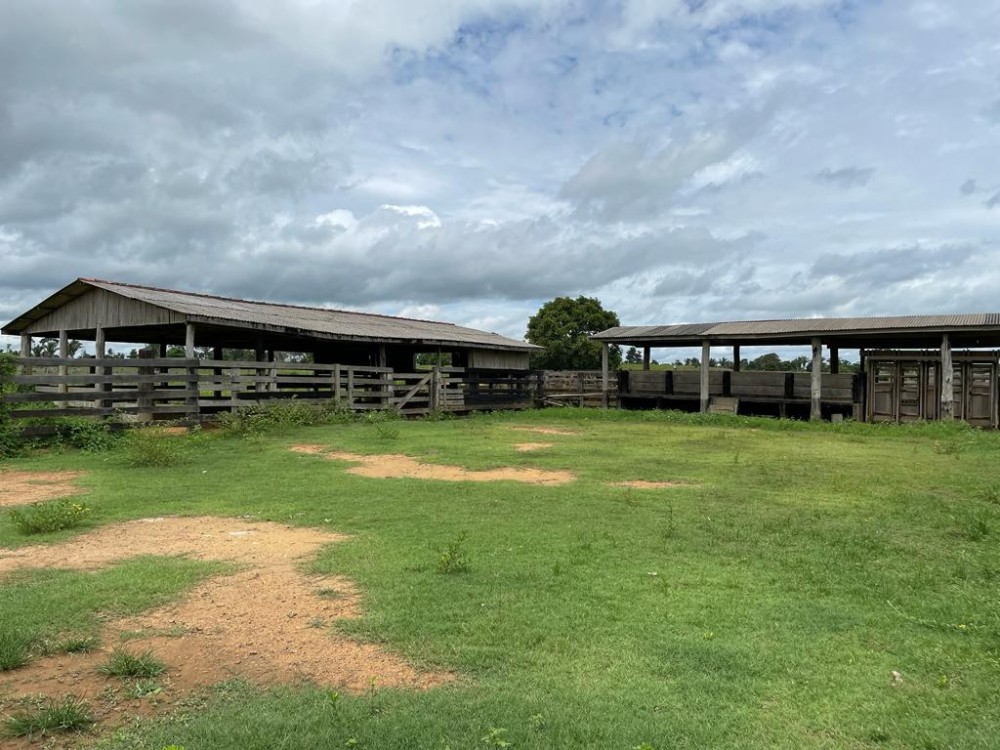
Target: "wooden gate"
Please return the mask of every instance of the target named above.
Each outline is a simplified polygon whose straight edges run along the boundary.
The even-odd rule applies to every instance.
[[[940,355],[936,352],[872,352],[868,358],[868,394],[867,417],[869,421],[907,422],[919,420],[935,420],[940,418],[940,394],[941,370]],[[982,427],[997,427],[1000,423],[998,416],[998,352],[953,352],[953,389],[954,417]]]

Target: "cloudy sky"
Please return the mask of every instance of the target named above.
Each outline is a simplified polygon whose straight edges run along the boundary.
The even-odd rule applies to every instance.
[[[0,319],[6,321],[80,275],[234,296],[437,318],[523,337],[527,319],[545,301],[561,294],[597,296],[627,324],[733,319],[999,310],[1000,297],[1000,3],[977,0],[280,0],[0,0]]]

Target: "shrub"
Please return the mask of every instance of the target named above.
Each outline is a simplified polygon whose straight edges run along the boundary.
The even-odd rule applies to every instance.
[[[140,428],[130,432],[126,440],[125,460],[128,465],[136,468],[153,467],[168,467],[184,463],[190,460],[190,454],[187,444],[182,437],[167,434],[163,430],[155,428]]]
[[[455,574],[469,571],[469,560],[465,545],[466,534],[462,533],[458,538],[447,544],[440,554],[437,562],[436,569],[439,574]]]
[[[53,532],[76,527],[83,523],[90,511],[88,505],[66,498],[34,503],[23,508],[16,508],[9,511],[9,518],[20,533],[27,535]]]
[[[113,448],[117,443],[118,437],[109,430],[106,422],[96,419],[84,417],[68,417],[59,419],[56,425],[56,432],[57,440],[62,443],[86,452],[102,452]]]
[[[109,676],[143,678],[150,678],[160,676],[166,669],[166,665],[155,657],[150,650],[136,654],[123,647],[116,647],[106,662],[99,667],[99,672]]]
[[[5,721],[6,730],[11,736],[32,738],[52,732],[62,732],[81,731],[93,725],[95,721],[90,712],[89,705],[81,699],[71,695],[58,701],[40,696],[30,707],[12,713]]]

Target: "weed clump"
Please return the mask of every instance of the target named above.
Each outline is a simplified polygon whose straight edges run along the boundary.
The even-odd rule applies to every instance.
[[[54,732],[77,732],[87,729],[95,723],[88,704],[80,698],[70,695],[58,701],[41,696],[29,706],[19,711],[13,712],[4,722],[7,733],[14,737],[25,737],[31,739]]]
[[[0,672],[16,669],[26,664],[30,657],[31,640],[20,632],[8,630],[0,630]]]
[[[150,650],[136,654],[122,647],[116,647],[106,662],[100,666],[98,671],[104,675],[125,678],[154,678],[166,672],[166,665],[155,657]]]
[[[27,535],[46,533],[59,531],[80,526],[89,514],[91,509],[85,504],[67,499],[59,499],[45,502],[37,502],[23,508],[16,508],[9,511],[9,518],[20,533]]]
[[[163,468],[183,464],[190,460],[189,444],[181,438],[168,434],[158,428],[143,428],[132,431],[126,439],[125,460],[128,465],[135,468]]]
[[[442,574],[455,574],[467,572],[469,569],[469,558],[465,546],[466,535],[463,533],[456,539],[448,543],[440,553],[437,561],[436,568],[437,573]]]

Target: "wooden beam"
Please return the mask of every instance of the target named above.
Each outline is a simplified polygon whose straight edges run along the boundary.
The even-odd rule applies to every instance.
[[[104,358],[106,355],[106,335],[104,327],[97,327],[95,331],[95,356],[98,358]]]
[[[840,363],[839,354],[839,348],[831,345],[829,348],[830,356],[830,374],[839,374],[839,367]]]
[[[195,325],[189,322],[185,324],[185,357],[189,359],[194,359],[195,341]]]
[[[951,346],[948,334],[943,334],[941,348],[941,372],[940,419],[945,420],[954,419],[953,363]]]
[[[605,342],[602,345],[602,408],[607,409],[609,405],[609,344]]]
[[[60,329],[59,334],[59,358],[64,359],[69,356],[69,344],[68,331],[65,329]],[[68,371],[66,365],[61,365],[58,370],[58,374],[65,377]],[[67,384],[63,383],[58,386],[58,392],[66,392],[68,389]]]
[[[32,338],[30,334],[22,334],[20,338],[20,357],[27,358],[32,356],[31,350],[32,342]]]
[[[817,421],[821,419],[822,379],[822,342],[820,338],[811,338],[812,355],[811,392],[810,421]]]
[[[711,348],[709,340],[702,340],[702,353],[700,365],[700,411],[707,414],[710,404],[710,392],[709,390],[710,376],[709,364]]]
[[[643,346],[643,356],[642,369],[647,371],[650,369],[651,355],[651,347],[647,346]]]
[[[739,345],[733,345],[733,371],[738,372],[741,370],[741,353]]]

